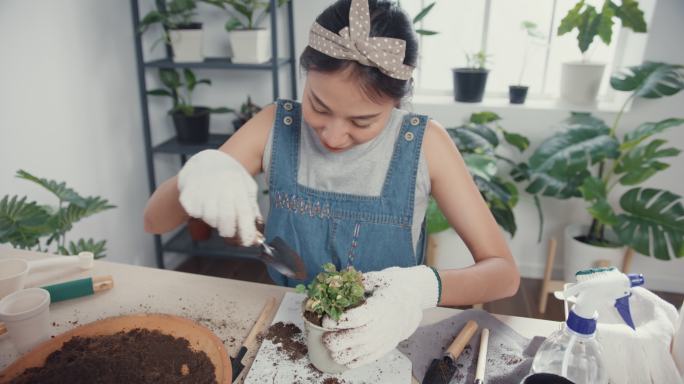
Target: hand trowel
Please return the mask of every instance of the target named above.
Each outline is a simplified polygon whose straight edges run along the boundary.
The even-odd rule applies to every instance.
[[[426,373],[422,382],[424,384],[448,384],[451,380],[457,370],[456,361],[466,345],[478,329],[478,325],[474,320],[469,320],[450,345],[444,353],[443,357],[439,358],[433,359]]]

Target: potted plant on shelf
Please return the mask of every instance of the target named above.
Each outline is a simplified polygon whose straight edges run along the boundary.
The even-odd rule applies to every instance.
[[[212,85],[210,79],[202,79],[198,80],[193,72],[188,68],[183,69],[183,81],[181,81],[181,77],[175,69],[167,68],[162,68],[160,71],[160,78],[163,84],[168,89],[156,89],[147,91],[147,95],[171,97],[173,101],[173,106],[169,112],[173,120],[177,138],[180,143],[189,144],[200,144],[208,142],[209,134],[210,114],[215,113],[223,113],[234,112],[230,109],[224,107],[220,108],[212,108],[201,106],[194,106],[192,102],[192,93],[197,85],[202,84]]]
[[[655,99],[676,94],[684,88],[684,66],[647,62],[615,74],[610,81],[614,90],[632,92],[610,126],[600,119],[585,113],[574,113],[560,125],[563,129],[542,142],[530,158],[526,177],[529,182],[526,191],[532,194],[565,199],[578,197],[583,199],[592,218],[591,225],[568,225],[565,230],[564,256],[566,281],[572,281],[575,271],[595,266],[597,260],[606,260],[613,265],[620,265],[626,246],[642,254],[665,260],[684,256],[684,206],[679,195],[657,188],[637,186],[670,166],[662,160],[679,155],[680,149],[666,146],[667,140],[652,138],[657,134],[669,128],[684,124],[683,118],[669,118],[656,122],[646,122],[619,137],[617,131],[625,107],[632,99],[641,98]]]
[[[447,129],[450,136],[463,156],[465,162],[478,188],[499,226],[513,237],[516,233],[517,227],[513,210],[518,201],[519,195],[517,187],[513,182],[513,177],[517,171],[525,163],[519,163],[504,155],[500,150],[504,142],[513,147],[521,154],[529,147],[529,141],[525,136],[505,130],[499,123],[501,119],[496,113],[486,111],[478,113],[473,113],[465,124],[457,127]],[[450,225],[434,200],[430,199],[427,211],[428,253],[427,257],[431,264],[434,260],[437,243],[433,235],[448,229]]]
[[[339,373],[345,371],[347,367],[337,364],[330,356],[322,341],[323,334],[331,330],[322,327],[323,316],[328,316],[332,319],[338,320],[345,310],[361,305],[366,300],[365,292],[362,280],[362,273],[350,266],[340,271],[331,263],[323,265],[323,272],[319,273],[307,286],[300,284],[296,287],[297,292],[306,294],[308,298],[304,301],[302,315],[304,320],[309,359],[316,368],[327,373]]]
[[[536,23],[529,21],[523,21],[521,24],[521,28],[525,31],[526,39],[522,63],[517,85],[513,85],[509,86],[509,100],[511,104],[523,104],[525,101],[529,87],[522,84],[528,56],[531,43],[543,44],[544,36],[539,30]]]
[[[236,118],[232,122],[233,127],[235,132],[240,128],[256,114],[261,111],[261,107],[253,103],[250,96],[248,96],[247,99],[240,107],[237,111],[234,111]]]
[[[489,70],[485,69],[490,57],[484,51],[480,51],[472,54],[466,54],[467,66],[459,68],[453,68],[454,95],[456,101],[465,102],[481,102],[484,94]]]
[[[76,255],[81,252],[92,252],[95,258],[105,257],[106,240],[96,241],[91,238],[67,242],[66,236],[76,222],[100,212],[114,208],[106,199],[98,196],[83,197],[64,183],[37,177],[23,170],[18,170],[16,177],[36,183],[57,197],[58,201],[56,206],[43,205],[33,201],[28,201],[26,196],[21,197],[5,195],[0,201],[0,243],[7,243],[16,248],[55,253],[66,255]],[[55,249],[49,250],[53,244]]]
[[[259,27],[271,10],[271,6],[269,1],[257,0],[203,0],[206,2],[221,8],[229,14],[230,18],[225,24],[225,28],[228,33],[233,55],[232,56],[232,62],[250,64],[268,62],[271,58],[271,42],[270,29]],[[276,0],[278,8],[289,0]]]
[[[636,32],[646,32],[647,28],[643,13],[640,9],[636,0],[622,0],[619,5],[611,0],[605,0],[599,10],[593,6],[585,3],[585,0],[581,0],[571,9],[561,21],[557,31],[558,37],[577,29],[577,36],[578,46],[582,54],[582,60],[563,63],[561,78],[561,99],[570,103],[581,105],[590,105],[594,103],[602,80],[605,67],[605,63],[589,61],[589,49],[597,35],[608,46],[612,41],[612,29],[615,19],[621,22],[622,27],[629,28]]]
[[[151,11],[144,16],[140,23],[140,33],[144,33],[150,26],[159,23],[163,26],[163,36],[155,42],[153,48],[160,40],[171,45],[174,62],[200,62],[204,60],[202,49],[202,43],[203,35],[202,24],[193,20],[196,15],[196,0],[169,0],[165,2],[162,0],[156,0],[157,9]]]

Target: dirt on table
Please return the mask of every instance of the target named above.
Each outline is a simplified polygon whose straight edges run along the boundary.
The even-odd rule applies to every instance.
[[[52,384],[63,383],[77,384],[95,383],[110,384],[182,383],[195,384],[216,383],[215,368],[213,364],[204,352],[193,351],[188,340],[144,329],[136,329],[126,332],[120,332],[112,335],[92,337],[75,337],[66,342],[61,348],[49,355],[43,367],[30,368],[9,383],[14,384]]]
[[[264,338],[270,340],[275,345],[280,344],[278,350],[285,353],[290,360],[295,361],[302,358],[307,355],[308,349],[303,340],[302,330],[294,324],[290,323],[278,322],[269,327]]]

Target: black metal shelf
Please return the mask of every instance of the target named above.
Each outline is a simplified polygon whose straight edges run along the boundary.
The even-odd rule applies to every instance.
[[[152,148],[152,151],[156,153],[163,153],[187,155],[192,155],[204,149],[216,149],[226,141],[232,135],[228,134],[210,134],[208,142],[200,144],[190,144],[180,143],[176,137],[174,137]]]
[[[232,63],[228,58],[208,58],[201,62],[175,62],[169,59],[162,59],[145,62],[143,66],[150,68],[185,68],[208,69],[223,69],[246,70],[272,70],[274,65],[272,61],[258,64],[252,64]],[[276,66],[279,67],[290,64],[292,60],[288,58],[279,58],[276,62]]]
[[[233,246],[226,244],[220,236],[214,231],[210,239],[205,241],[197,242],[193,241],[188,233],[187,228],[183,228],[170,239],[164,243],[162,248],[166,252],[173,252],[193,255],[197,256],[224,257],[256,258],[259,252],[258,247],[245,247]]]
[[[134,32],[137,67],[137,78],[141,107],[143,135],[145,146],[146,163],[150,193],[151,195],[157,188],[153,155],[159,153],[180,155],[181,165],[190,156],[204,149],[217,148],[229,138],[229,134],[212,134],[206,144],[181,144],[175,137],[158,144],[153,144],[150,123],[149,108],[147,101],[146,75],[152,72],[147,69],[164,68],[189,68],[198,69],[270,71],[274,101],[280,97],[280,79],[282,66],[289,66],[290,82],[289,86],[292,99],[297,97],[294,34],[293,1],[287,1],[286,6],[288,55],[280,54],[277,40],[278,23],[276,13],[270,11],[271,57],[278,58],[265,63],[251,64],[232,63],[229,58],[207,58],[201,62],[189,63],[178,63],[173,61],[170,47],[166,45],[166,58],[146,61],[143,49],[142,34]],[[207,242],[194,243],[186,230],[182,230],[163,243],[160,235],[155,235],[154,240],[156,261],[159,268],[164,268],[164,252],[171,252],[218,257],[255,257],[257,249],[229,246],[216,234]],[[130,0],[133,31],[140,31],[140,13],[139,0]],[[277,9],[276,0],[268,0],[271,9]],[[155,5],[164,7],[165,1],[157,0]]]

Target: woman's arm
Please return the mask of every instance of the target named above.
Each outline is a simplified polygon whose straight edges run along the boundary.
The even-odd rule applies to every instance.
[[[427,124],[423,147],[428,165],[431,183],[431,193],[450,224],[464,241],[474,258],[476,264],[467,268],[439,271],[442,282],[441,305],[453,306],[482,303],[514,295],[518,289],[520,276],[517,267],[499,227],[476,186],[459,152],[446,131],[439,123],[432,120]]]
[[[262,171],[262,161],[264,149],[274,122],[276,106],[273,104],[266,107],[251,119],[225,142],[219,149],[235,158],[250,174],[255,175]],[[189,217],[179,202],[179,194],[176,175],[161,184],[148,200],[144,213],[144,230],[149,233],[161,234],[172,230],[187,221]]]

